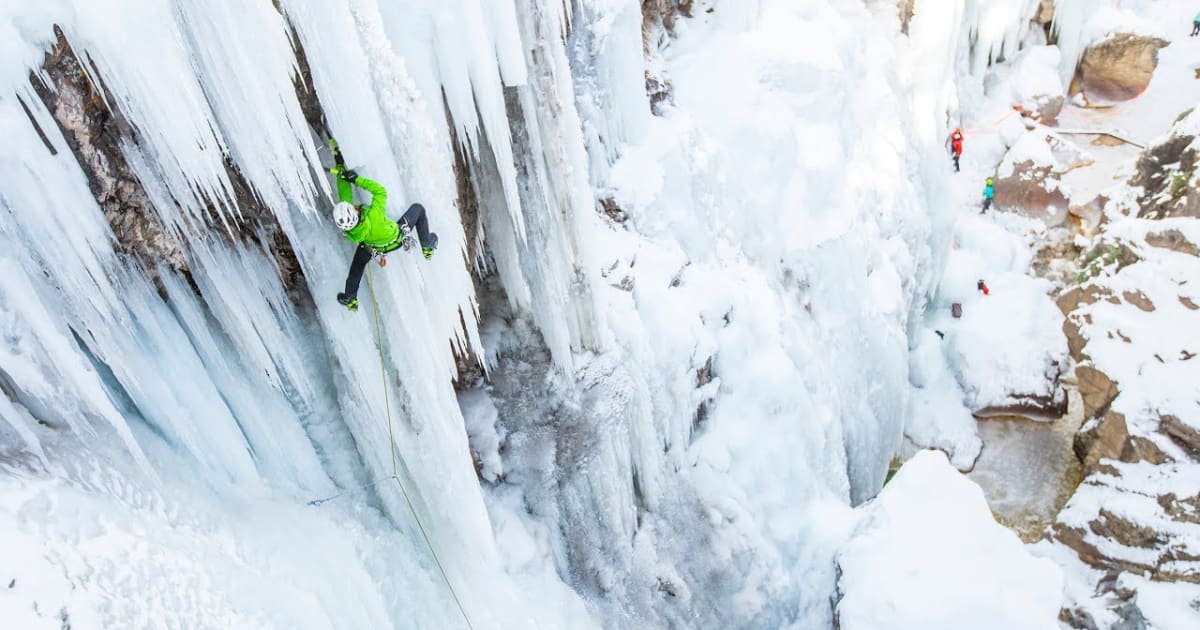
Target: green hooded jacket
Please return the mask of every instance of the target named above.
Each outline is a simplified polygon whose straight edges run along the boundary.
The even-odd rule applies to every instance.
[[[387,193],[385,188],[375,181],[359,176],[354,183],[372,195],[370,205],[360,205],[360,221],[355,227],[345,232],[346,237],[352,242],[359,243],[380,251],[389,251],[399,246],[400,229],[397,222],[387,217],[386,212]],[[339,198],[344,202],[353,203],[352,187],[350,183],[338,178],[337,182]]]

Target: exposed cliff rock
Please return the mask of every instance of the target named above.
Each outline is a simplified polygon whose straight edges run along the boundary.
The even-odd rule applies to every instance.
[[[995,183],[995,201],[997,208],[1042,220],[1049,226],[1056,226],[1065,222],[1070,204],[1069,195],[1062,182],[1063,176],[1073,169],[1090,164],[1092,159],[1074,144],[1042,128],[1031,131],[1015,143],[999,166]]]
[[[1037,24],[1044,26],[1049,26],[1053,20],[1055,9],[1054,0],[1040,0],[1038,9],[1034,16],[1033,21]]]
[[[1085,418],[1090,419],[1097,418],[1104,414],[1120,392],[1115,383],[1103,372],[1090,366],[1083,365],[1076,368],[1076,374],[1079,390],[1083,401]]]
[[[1158,232],[1147,234],[1146,240],[1147,244],[1153,247],[1161,248],[1193,256],[1200,256],[1200,249],[1186,237],[1183,233],[1176,229],[1169,229]]]
[[[151,202],[125,156],[122,144],[136,141],[136,132],[116,108],[104,98],[101,78],[88,73],[60,29],[55,28],[56,42],[43,63],[43,69],[51,81],[48,86],[35,77],[30,78],[47,108],[53,115],[77,160],[87,177],[90,189],[111,227],[118,251],[138,256],[152,273],[157,264],[164,263],[175,271],[186,272],[187,266],[178,235],[169,233],[158,218]]]
[[[1137,217],[1158,219],[1170,217],[1200,217],[1200,194],[1196,194],[1197,180],[1198,147],[1195,135],[1177,132],[1161,143],[1149,148],[1138,160],[1136,170],[1130,185],[1141,188],[1142,192],[1137,201]]]
[[[647,58],[647,66],[644,72],[645,88],[650,101],[652,113],[661,116],[665,108],[673,102],[671,81],[666,75],[657,59],[659,49],[665,45],[665,41],[671,34],[680,18],[692,17],[694,0],[642,0],[642,30],[643,50]]]
[[[1200,465],[1190,464],[1110,463],[1087,478],[1063,511],[1053,531],[1054,539],[1074,550],[1085,563],[1097,568],[1148,575],[1152,580],[1200,583],[1200,506]]]
[[[1159,49],[1167,45],[1166,40],[1128,33],[1118,33],[1088,47],[1084,52],[1077,68],[1074,85],[1089,102],[1108,102],[1129,100],[1141,94],[1149,84],[1157,65],[1157,54]]]
[[[916,0],[897,0],[897,5],[902,33],[907,34],[910,21],[915,13]]]
[[[60,29],[55,28],[57,42],[46,56],[42,67],[51,82],[48,86],[35,77],[31,79],[37,92],[55,119],[88,180],[90,189],[110,226],[117,251],[134,256],[141,261],[147,273],[154,277],[160,264],[189,277],[186,242],[164,223],[144,187],[142,179],[155,175],[135,172],[127,156],[127,151],[137,150],[138,134],[111,100],[104,97],[103,77],[95,76],[86,69]],[[305,297],[303,274],[292,248],[269,209],[265,208],[249,183],[226,155],[225,167],[235,201],[241,213],[242,222],[235,231],[208,230],[203,226],[189,226],[188,232],[195,238],[238,239],[261,246],[271,252],[281,278],[293,299],[299,301]],[[217,217],[215,205],[209,202],[210,217]],[[298,76],[297,87],[303,97],[303,83]]]

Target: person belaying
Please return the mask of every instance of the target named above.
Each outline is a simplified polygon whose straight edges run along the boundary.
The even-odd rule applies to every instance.
[[[382,255],[403,247],[407,249],[412,240],[411,233],[415,227],[423,256],[430,260],[437,247],[438,235],[429,231],[425,208],[419,203],[413,203],[397,222],[386,215],[387,191],[382,185],[347,168],[335,141],[331,140],[336,166],[329,171],[337,178],[339,202],[334,205],[333,216],[335,225],[344,232],[347,239],[358,244],[351,263],[343,292],[337,294],[337,301],[352,311],[358,311],[357,292],[367,263],[375,255]],[[357,206],[353,203],[353,186],[357,186],[372,195],[370,203]]]
[[[960,159],[963,148],[963,134],[961,128],[956,128],[952,133],[950,137],[950,145],[955,172],[960,172]]]
[[[985,187],[983,195],[984,197],[980,214],[984,213],[989,210],[992,204],[994,196],[994,183],[992,178],[988,177],[985,183]]]

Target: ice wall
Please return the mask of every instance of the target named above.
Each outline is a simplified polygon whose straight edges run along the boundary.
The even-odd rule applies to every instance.
[[[970,74],[981,78],[984,71],[991,62],[1014,55],[1019,48],[1025,35],[1032,26],[1031,21],[1040,4],[1040,0],[967,0],[965,4],[966,12],[964,17],[969,28],[971,43],[970,48]]]
[[[591,178],[606,214],[588,230],[601,279],[596,292],[614,341],[565,378],[550,369],[527,317],[488,305],[483,339],[498,357],[488,384],[463,396],[480,443],[479,461],[499,479],[484,491],[494,516],[539,533],[542,547],[582,594],[619,627],[816,627],[831,623],[832,554],[848,505],[874,495],[903,429],[908,389],[908,329],[918,317],[948,241],[950,212],[942,145],[944,114],[933,104],[953,93],[961,16],[919,26],[922,39],[898,40],[899,25],[891,4],[765,2],[695,3],[692,19],[679,19],[673,34],[639,31],[631,3],[577,3],[567,40]],[[643,91],[593,78],[645,73],[626,53],[646,41],[659,76],[672,85],[671,101],[656,118]],[[909,100],[919,90],[928,100]]]
[[[909,327],[922,308],[948,233],[939,159],[959,42],[968,32],[977,42],[972,63],[1010,51],[1030,1],[942,1],[947,12],[921,11],[904,40],[891,3],[698,1],[672,34],[653,33],[651,54],[673,83],[675,108],[652,118],[645,90],[645,18],[634,0],[239,2],[52,0],[0,9],[0,130],[19,149],[0,156],[0,467],[0,520],[43,542],[39,555],[71,576],[87,602],[47,592],[109,621],[177,614],[182,625],[308,627],[457,627],[467,615],[481,627],[586,627],[600,617],[607,625],[807,625],[827,622],[838,514],[877,491],[905,423]],[[395,253],[363,283],[363,312],[351,315],[334,302],[352,250],[327,221],[329,190],[300,82],[319,100],[321,115],[356,169],[388,186],[392,215],[420,200],[442,242],[433,261]],[[29,80],[51,82],[41,67],[56,24],[100,101],[53,112]],[[150,202],[143,210],[101,207],[96,200],[96,173],[112,170],[125,163]],[[117,150],[77,162],[87,112],[110,111],[128,126]],[[451,381],[473,356],[493,375],[489,401],[471,403],[472,445]],[[189,568],[160,606],[137,610],[120,584],[150,585],[180,562]],[[121,543],[146,550],[131,582],[103,539],[128,529]],[[161,225],[160,259],[130,245],[127,222]],[[476,478],[471,449],[488,451],[485,490]],[[259,578],[279,585],[260,601],[245,597]],[[595,210],[597,197],[616,205],[617,226]],[[311,596],[300,615],[289,604]]]
[[[512,4],[485,2],[431,3],[196,3],[163,0],[152,2],[53,2],[0,9],[6,64],[0,94],[0,126],[20,150],[7,152],[0,188],[4,349],[0,356],[6,455],[33,467],[18,476],[52,477],[58,468],[47,444],[96,441],[76,455],[92,463],[60,473],[67,486],[92,486],[92,475],[129,456],[142,464],[126,481],[175,496],[178,487],[153,485],[185,468],[235,504],[253,497],[294,504],[338,494],[332,502],[293,513],[300,531],[352,518],[356,551],[340,557],[318,537],[308,543],[345,570],[381,576],[357,584],[381,599],[378,617],[440,628],[463,622],[403,496],[393,480],[392,443],[399,458],[398,474],[468,615],[515,627],[554,615],[569,593],[547,604],[512,605],[514,577],[503,579],[452,386],[456,353],[482,356],[452,163],[451,130],[474,157],[486,146],[495,165],[504,218],[489,218],[488,250],[517,304],[536,310],[563,366],[597,339],[579,259],[583,251],[568,224],[570,213],[591,208],[582,171],[568,178],[564,164],[582,161],[557,127],[573,121],[543,111],[564,100],[544,83],[519,89],[542,171],[529,187],[548,199],[534,206],[519,191],[504,90],[528,83],[524,43],[554,34],[546,24],[522,34]],[[103,100],[135,129],[116,156],[129,164],[151,201],[149,221],[163,226],[171,249],[181,252],[181,270],[124,253],[108,222],[96,202],[69,140],[30,83],[54,41],[57,24]],[[295,87],[302,44],[328,125],[359,172],[385,183],[396,215],[414,200],[425,204],[442,244],[433,262],[394,254],[386,271],[375,266],[362,290],[366,312],[350,315],[334,301],[352,250],[325,221],[329,188]],[[261,226],[280,232],[299,266],[302,286],[286,288],[279,257]],[[371,540],[395,527],[407,542],[402,548],[376,549]],[[399,598],[391,574],[415,575],[424,586]],[[377,351],[371,314],[375,297],[385,322]],[[220,530],[253,548],[254,527]],[[215,608],[238,606],[224,591],[210,603]],[[561,318],[555,310],[570,304],[577,317]],[[298,547],[281,544],[274,553],[298,553]],[[123,444],[123,452],[99,448],[110,441]],[[83,581],[77,586],[97,589],[104,580]],[[377,566],[362,555],[388,558]],[[365,509],[388,517],[358,516]]]

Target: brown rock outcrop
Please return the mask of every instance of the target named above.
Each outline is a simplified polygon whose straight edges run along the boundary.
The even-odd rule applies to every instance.
[[[96,81],[90,78],[61,29],[55,27],[56,43],[44,58],[43,69],[50,81],[48,86],[39,79],[32,80],[35,90],[53,115],[87,179],[90,189],[112,230],[118,251],[135,255],[145,261],[151,270],[160,262],[177,271],[186,271],[186,262],[177,237],[166,229],[120,148],[123,138],[136,137],[133,128],[113,105],[106,101]]]
[[[1154,312],[1156,309],[1152,301],[1141,290],[1136,291],[1123,291],[1122,296],[1126,302],[1135,306],[1145,312]]]
[[[1054,525],[1052,533],[1054,539],[1077,552],[1085,563],[1100,569],[1144,574],[1157,581],[1200,583],[1200,560],[1189,541],[1200,533],[1200,497],[1192,496],[1180,497],[1173,493],[1157,494],[1151,491],[1165,478],[1187,478],[1197,473],[1195,465],[1168,464],[1164,467],[1115,464],[1103,466],[1084,481],[1075,496],[1090,495],[1077,504],[1074,498],[1064,512],[1067,517]]]
[[[1039,7],[1033,18],[1034,22],[1041,25],[1047,25],[1051,23],[1054,17],[1055,9],[1054,0],[1040,0]]]
[[[1064,221],[1069,204],[1068,198],[1053,182],[1057,181],[1057,176],[1049,166],[1034,164],[1031,160],[1014,165],[1011,176],[994,179],[995,201],[996,206],[1027,216],[1045,219],[1048,225],[1058,225]]]
[[[1094,102],[1107,102],[1128,100],[1141,94],[1147,87],[1157,66],[1157,51],[1168,44],[1165,40],[1128,33],[1117,33],[1086,49],[1077,68],[1077,85],[1087,100]]]
[[[1180,231],[1173,229],[1147,234],[1146,241],[1151,246],[1170,250],[1194,256],[1200,256],[1200,249],[1183,235]]]
[[[1044,125],[1051,126],[1057,125],[1058,119],[1067,100],[1062,94],[1037,96],[1025,105],[1023,115]]]
[[[1076,368],[1076,376],[1078,384],[1078,389],[1082,397],[1084,406],[1084,417],[1090,419],[1099,417],[1106,412],[1119,393],[1117,386],[1105,373],[1091,366],[1081,365]]]
[[[901,26],[901,32],[907,34],[909,24],[914,14],[916,0],[897,0],[897,5]]]
[[[1081,328],[1083,323],[1090,323],[1090,315],[1075,312],[1082,305],[1089,305],[1105,299],[1115,299],[1107,288],[1096,284],[1090,284],[1085,287],[1075,287],[1064,293],[1057,299],[1056,304],[1064,315],[1063,332],[1067,339],[1069,353],[1077,364],[1087,359],[1085,349],[1088,340],[1083,336]]]
[[[1194,182],[1200,156],[1193,146],[1195,135],[1173,135],[1169,139],[1144,151],[1138,160],[1135,173],[1129,184],[1132,187],[1140,187],[1143,191],[1137,201],[1138,217],[1157,219],[1171,217],[1200,217],[1200,195],[1195,194]]]
[[[1200,462],[1200,430],[1184,422],[1176,416],[1169,414],[1163,414],[1160,419],[1159,431],[1166,435],[1187,452],[1192,459]]]
[[[1110,412],[1097,421],[1087,423],[1075,436],[1073,442],[1074,453],[1086,470],[1094,469],[1101,459],[1119,459],[1129,435],[1124,416],[1120,413]]]

